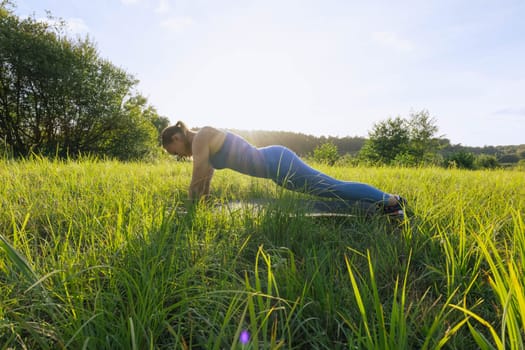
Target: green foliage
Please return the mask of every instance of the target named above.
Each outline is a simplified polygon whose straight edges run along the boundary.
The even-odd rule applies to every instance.
[[[482,154],[475,157],[474,166],[478,169],[494,169],[498,167],[499,167],[499,163],[496,157],[491,155]]]
[[[373,130],[369,134],[369,138],[360,153],[361,157],[376,163],[384,163],[389,164],[400,154],[407,152],[410,139],[410,134],[407,125],[407,121],[399,117],[393,118],[395,119],[390,118],[385,121],[374,124]]]
[[[407,165],[416,165],[424,163],[426,159],[433,159],[439,147],[440,140],[436,138],[438,128],[434,119],[430,117],[428,111],[419,111],[421,112],[411,114],[409,119],[399,117],[393,118],[374,124],[372,131],[369,132],[369,138],[360,152],[360,157],[365,160],[373,163]]]
[[[445,163],[447,167],[465,169],[474,169],[475,155],[469,152],[460,151],[449,155],[445,158]]]
[[[359,166],[361,163],[360,159],[347,153],[343,155],[337,160],[336,165],[339,166],[348,167],[352,167]]]
[[[74,157],[80,154],[94,154],[112,156],[122,159],[135,159],[150,151],[157,145],[158,133],[150,132],[164,124],[163,118],[158,116],[155,110],[147,105],[147,101],[132,90],[138,81],[122,69],[99,57],[95,45],[87,39],[69,39],[65,34],[65,24],[53,25],[30,18],[20,19],[4,7],[0,15],[0,135],[16,156],[26,156],[31,153]]]
[[[168,125],[168,120],[164,118],[159,117],[154,108],[147,105],[146,99],[141,96],[134,96],[126,101],[123,107],[123,117],[120,121],[122,124],[112,130],[112,134],[108,134],[108,141],[102,153],[111,157],[123,160],[133,160],[144,159],[157,150],[160,142],[159,137],[160,131]]]
[[[438,129],[436,120],[430,116],[429,112],[425,110],[416,113],[412,113],[408,121],[408,128],[410,135],[409,152],[417,158],[422,158],[425,154],[436,152],[438,147],[439,147],[440,141],[436,136]]]
[[[502,163],[506,163],[511,164],[519,162],[520,158],[518,154],[503,154],[505,155],[501,155],[498,160]]]
[[[525,146],[519,146],[521,147],[517,148],[516,153],[520,160],[521,159],[525,159]]]
[[[330,165],[334,165],[340,158],[337,146],[331,142],[327,142],[318,146],[314,149],[312,157],[316,162],[323,163]]]

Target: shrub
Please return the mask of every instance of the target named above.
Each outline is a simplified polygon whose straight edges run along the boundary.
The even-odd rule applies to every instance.
[[[494,169],[498,167],[499,167],[499,163],[496,157],[491,155],[481,154],[476,157],[475,160],[474,164],[476,168],[483,169]]]
[[[313,159],[318,162],[327,164],[332,166],[337,162],[340,157],[337,146],[331,142],[326,142],[316,147],[313,152]]]
[[[474,169],[474,165],[475,157],[473,153],[463,151],[459,151],[448,155],[445,159],[445,166],[455,168],[470,169]]]

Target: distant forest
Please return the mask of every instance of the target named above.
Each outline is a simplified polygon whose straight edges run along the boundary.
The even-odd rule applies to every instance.
[[[240,135],[250,142],[259,147],[262,147],[275,144],[283,145],[291,149],[299,155],[305,157],[310,156],[313,152],[315,148],[325,143],[331,143],[336,146],[340,156],[348,155],[353,157],[357,156],[359,152],[367,141],[367,138],[354,136],[339,137],[327,136],[316,136],[299,133],[279,131],[264,131],[260,130],[254,131],[231,129],[231,131]],[[517,163],[521,160],[525,160],[525,144],[517,145],[493,146],[475,147],[458,144],[451,144],[449,140],[445,138],[440,140],[440,144],[438,152],[444,157],[461,152],[473,154],[474,156],[485,155],[494,156],[502,164],[513,164]]]
[[[288,147],[301,156],[307,156],[313,152],[316,147],[328,142],[333,143],[337,148],[340,155],[348,154],[355,155],[360,151],[366,141],[366,138],[360,137],[340,137],[324,136],[318,137],[301,133],[288,132],[282,131],[251,131],[232,129],[231,131],[239,135],[258,147],[262,147],[272,145],[282,145]]]

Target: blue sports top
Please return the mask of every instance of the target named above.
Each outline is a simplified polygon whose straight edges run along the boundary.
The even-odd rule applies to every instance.
[[[230,132],[226,132],[226,137],[222,146],[217,152],[209,157],[209,160],[214,169],[220,169],[228,168],[251,176],[267,178],[268,177],[266,164],[264,155],[259,149],[250,144],[243,138]]]

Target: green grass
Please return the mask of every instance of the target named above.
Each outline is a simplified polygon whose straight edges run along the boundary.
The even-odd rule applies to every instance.
[[[195,348],[218,349],[338,349],[409,349],[524,349],[525,336],[525,223],[525,173],[517,171],[467,171],[432,168],[412,169],[390,168],[319,168],[339,178],[365,182],[408,198],[413,215],[401,226],[381,218],[318,219],[305,216],[294,205],[294,195],[279,190],[271,181],[255,180],[226,170],[217,172],[212,185],[216,201],[256,198],[276,198],[275,203],[261,209],[219,210],[211,204],[200,204],[186,214],[182,209],[191,174],[190,163],[162,162],[155,164],[86,160],[65,162],[38,159],[0,162],[0,349],[184,349]],[[250,332],[250,341],[244,345],[239,338],[242,331]]]

